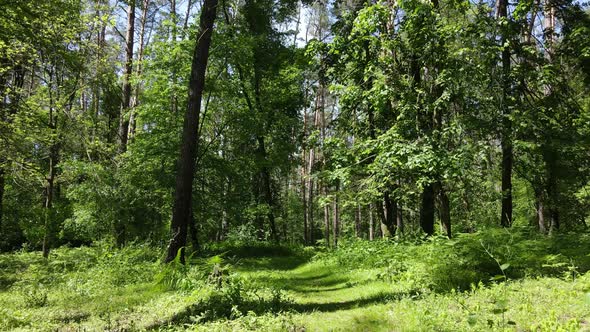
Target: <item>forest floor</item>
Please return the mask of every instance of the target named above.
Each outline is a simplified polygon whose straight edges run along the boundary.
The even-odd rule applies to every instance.
[[[509,257],[499,245],[492,251],[480,238],[465,237],[449,244],[441,240],[418,244],[355,241],[335,251],[308,248],[288,249],[264,245],[259,248],[233,247],[210,259],[193,260],[191,265],[162,267],[158,260],[159,253],[147,246],[137,245],[120,250],[103,245],[79,248],[61,248],[54,251],[49,261],[44,261],[36,251],[0,255],[0,331],[70,331],[87,330],[131,331],[140,330],[181,331],[448,331],[571,331],[590,330],[590,279],[587,238],[577,236],[555,240],[535,239],[523,247],[521,242],[511,244]],[[552,251],[545,255],[526,247],[532,244],[541,251]],[[478,251],[470,257],[458,253]],[[482,250],[476,251],[478,242]],[[488,238],[490,244],[497,243]]]

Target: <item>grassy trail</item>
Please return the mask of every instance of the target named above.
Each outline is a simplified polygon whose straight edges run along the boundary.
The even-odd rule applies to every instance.
[[[429,293],[409,286],[414,284],[401,282],[395,283],[380,278],[381,269],[344,270],[335,264],[320,262],[303,263],[288,257],[244,260],[238,270],[240,275],[249,278],[260,287],[274,287],[285,290],[291,302],[290,311],[283,313],[241,317],[233,320],[221,321],[190,327],[199,331],[281,330],[298,331],[507,331],[590,331],[590,306],[586,292],[589,286],[586,276],[574,283],[555,278],[546,278],[516,281],[488,286],[480,286],[469,292]]]
[[[540,246],[554,240],[536,240],[535,245],[510,246],[510,256],[501,256],[500,246],[495,245],[497,257],[511,263],[504,280],[489,281],[499,271],[499,265],[477,249],[481,247],[479,240],[466,237],[455,245],[433,243],[429,244],[359,243],[328,252],[316,249],[287,251],[280,248],[232,248],[228,258],[222,261],[226,271],[220,288],[210,281],[211,266],[195,260],[190,266],[163,266],[158,259],[160,253],[147,245],[116,249],[105,247],[59,248],[47,262],[36,251],[0,255],[0,331],[290,331],[294,332],[313,331],[590,331],[590,259],[585,252],[586,242],[560,241],[558,246]],[[550,250],[558,253],[542,256]],[[170,284],[160,284],[161,278]]]

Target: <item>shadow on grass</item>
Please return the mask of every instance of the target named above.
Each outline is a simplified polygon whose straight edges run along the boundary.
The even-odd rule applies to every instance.
[[[393,301],[398,301],[413,294],[410,292],[382,292],[371,296],[348,301],[319,303],[299,303],[291,304],[290,309],[295,312],[299,313],[322,312],[333,312],[343,310],[347,310],[362,307],[378,304],[382,304]]]
[[[254,258],[246,258],[238,260],[236,267],[236,270],[243,272],[257,272],[263,270],[280,270],[284,271],[296,269],[298,267],[308,262],[309,258],[302,256],[278,256],[274,257]]]

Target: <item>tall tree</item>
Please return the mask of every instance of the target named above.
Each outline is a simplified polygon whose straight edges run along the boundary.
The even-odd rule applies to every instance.
[[[512,226],[513,210],[512,181],[513,155],[512,128],[511,112],[512,94],[511,80],[510,76],[511,68],[510,34],[511,28],[510,20],[508,14],[508,0],[498,0],[498,6],[497,10],[500,21],[501,45],[502,50],[501,53],[502,75],[501,80],[502,87],[501,112],[502,119],[501,124],[501,145],[502,155],[501,178],[502,201],[501,206],[501,215],[500,224],[504,227],[508,227]]]
[[[131,104],[132,89],[131,82],[131,77],[133,69],[134,40],[135,32],[135,11],[136,7],[135,0],[129,0],[127,10],[127,25],[125,47],[125,61],[123,77],[122,94],[122,100],[119,123],[119,152],[121,153],[126,151],[127,147],[130,117],[129,111]]]
[[[164,262],[170,262],[180,253],[180,259],[184,264],[184,247],[186,243],[188,226],[190,222],[191,212],[192,192],[198,141],[199,120],[207,66],[218,1],[214,0],[205,0],[201,9],[199,30],[197,34],[196,45],[193,52],[189,83],[188,104],[184,119],[180,156],[178,160],[178,172],[176,176],[176,181],[171,228],[171,237]]]

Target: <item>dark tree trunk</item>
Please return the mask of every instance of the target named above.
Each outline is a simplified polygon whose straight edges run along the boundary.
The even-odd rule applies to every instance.
[[[435,182],[435,190],[436,190],[439,202],[439,209],[440,219],[441,225],[444,231],[448,238],[452,238],[451,224],[450,211],[450,206],[449,199],[440,181]]]
[[[374,233],[374,221],[373,208],[373,204],[370,204],[369,207],[369,240],[372,241],[373,241],[375,236]]]
[[[404,229],[403,216],[402,211],[402,207],[400,203],[398,203],[398,205],[396,209],[397,213],[396,220],[396,228],[397,236],[400,237],[403,235]]]
[[[3,205],[4,201],[3,201],[5,189],[5,171],[2,164],[4,160],[0,160],[0,231],[2,230],[3,214]]]
[[[44,208],[44,234],[42,244],[43,257],[48,258],[50,250],[50,246],[52,229],[52,211],[55,189],[56,168],[58,163],[59,148],[56,142],[50,147],[50,154],[48,175],[46,180]],[[55,127],[51,129],[55,131]]]
[[[420,224],[424,232],[429,236],[434,234],[434,195],[434,188],[433,184],[429,184],[424,187],[421,197],[422,203],[420,213]]]
[[[500,223],[502,227],[510,227],[512,224],[512,212],[513,208],[512,195],[512,179],[513,157],[512,132],[512,122],[510,119],[510,95],[511,97],[510,68],[511,64],[510,57],[510,50],[507,42],[508,28],[505,27],[502,32],[501,42],[503,46],[501,57],[502,59],[502,89],[503,93],[502,104],[502,130],[501,139],[502,161],[502,201],[501,218]],[[498,15],[502,18],[508,18],[508,0],[498,0]]]
[[[199,120],[200,110],[211,41],[213,27],[216,16],[217,0],[204,0],[200,18],[200,26],[193,55],[189,85],[189,92],[188,105],[184,120],[182,142],[176,178],[174,205],[171,226],[171,238],[165,259],[165,263],[172,261],[180,250],[180,260],[184,263],[184,250],[181,250],[186,244],[187,228],[190,221],[190,216],[192,196],[192,191],[197,151]]]
[[[198,238],[198,233],[197,229],[196,218],[193,209],[191,208],[190,214],[189,231],[192,249],[193,249],[193,252],[197,252],[200,250],[200,246]]]
[[[134,38],[135,12],[135,0],[130,0],[127,9],[128,14],[127,19],[126,45],[125,47],[126,55],[124,72],[123,76],[122,97],[122,102],[119,123],[119,140],[120,138],[119,152],[121,153],[126,151],[128,137],[129,123],[129,115],[127,114],[130,107],[131,95],[131,81],[133,56]]]
[[[558,206],[559,202],[557,184],[557,163],[555,150],[551,147],[546,147],[544,154],[545,164],[547,177],[546,182],[546,189],[548,200],[547,210],[549,218],[549,234],[559,229],[560,225],[559,218],[559,211]]]
[[[324,208],[324,229],[325,243],[326,247],[330,246],[330,218],[329,211],[330,213],[329,205],[325,203]],[[328,194],[327,187],[324,183],[323,188],[323,192],[325,198]]]
[[[336,184],[333,206],[333,223],[332,227],[333,247],[337,247],[338,242],[340,218],[339,213],[339,205],[338,198],[339,184]]]
[[[272,192],[272,186],[270,172],[268,167],[266,164],[267,157],[267,153],[265,145],[264,137],[258,135],[258,147],[257,152],[259,156],[259,160],[262,164],[259,175],[260,179],[260,184],[261,188],[262,198],[268,206],[268,211],[267,216],[269,224],[270,232],[270,237],[274,242],[278,242],[278,235],[276,229],[275,217],[274,212],[274,202]]]
[[[383,196],[384,218],[383,217],[385,228],[386,226],[387,231],[391,237],[395,236],[395,223],[396,223],[395,219],[397,215],[397,204],[391,198],[389,192],[386,191]]]

